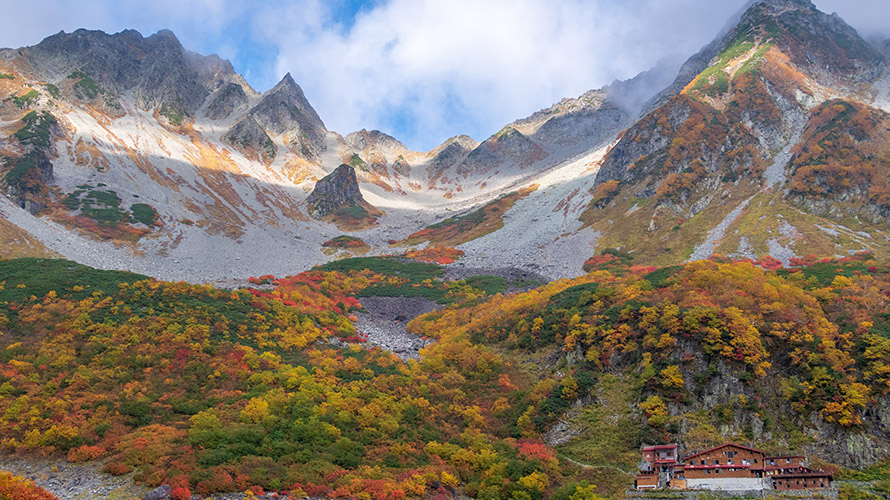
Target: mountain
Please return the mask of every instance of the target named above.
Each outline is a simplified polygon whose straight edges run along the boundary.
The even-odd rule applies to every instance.
[[[289,73],[274,88],[260,95],[217,56],[201,56],[184,49],[174,35],[167,30],[145,37],[131,30],[111,35],[95,31],[54,34],[36,46],[2,52],[0,89],[7,97],[2,104],[4,173],[2,211],[10,226],[8,241],[25,254],[60,254],[101,268],[122,268],[154,273],[165,278],[201,281],[256,274],[293,272],[329,259],[321,245],[339,231],[363,231],[362,237],[379,251],[388,251],[389,241],[399,240],[445,217],[461,213],[536,182],[537,177],[564,164],[568,158],[605,143],[632,119],[634,105],[611,103],[605,91],[593,91],[516,122],[481,143],[462,136],[428,152],[412,152],[394,138],[377,131],[360,131],[344,136],[329,131]],[[311,217],[304,207],[317,182],[345,163],[353,166],[369,208],[379,219],[376,224],[345,224]],[[195,255],[212,249],[221,259],[198,263]],[[269,254],[283,242],[289,250]],[[583,260],[571,265],[578,273]]]
[[[427,152],[415,152],[384,132],[361,130],[344,136],[328,130],[290,74],[267,93],[256,92],[221,59],[189,53],[168,31],[148,36],[83,31],[55,35],[35,47],[0,52],[0,214],[0,251],[9,256],[72,257],[108,271],[57,258],[0,259],[0,444],[5,452],[65,456],[69,462],[104,462],[103,471],[132,478],[177,499],[236,491],[292,497],[573,499],[628,496],[643,446],[674,442],[684,455],[732,441],[776,455],[807,454],[810,467],[835,475],[840,500],[880,498],[890,476],[890,268],[888,264],[890,77],[885,45],[872,46],[836,16],[823,14],[805,0],[752,1],[712,42],[679,67],[666,63],[632,79],[569,98],[508,125],[481,142],[460,135]],[[152,275],[198,282],[241,277],[217,287],[157,280]],[[819,490],[804,498],[834,497],[836,492]]]
[[[461,221],[448,232],[465,232],[463,237],[420,239],[422,246],[453,242],[467,255],[460,265],[488,267],[523,266],[553,278],[580,275],[585,260],[610,248],[629,250],[638,260],[664,266],[720,254],[754,258],[770,255],[783,262],[812,253],[829,256],[867,250],[886,258],[890,244],[882,235],[888,218],[885,112],[890,108],[890,77],[884,45],[871,46],[837,16],[822,13],[805,0],[752,1],[715,40],[680,66],[668,61],[632,79],[569,98],[509,124],[481,142],[460,135],[427,152],[414,152],[386,133],[363,130],[343,136],[329,130],[289,73],[267,93],[257,93],[221,58],[190,53],[166,30],[145,38],[132,30],[112,35],[84,30],[53,35],[36,46],[2,52],[0,91],[8,96],[0,107],[6,197],[0,200],[9,229],[7,241],[21,253],[60,254],[101,268],[122,268],[194,281],[296,271],[330,260],[322,245],[342,231],[357,232],[374,253],[389,253],[391,241],[407,244],[444,221]],[[316,183],[344,163],[354,168],[363,200],[382,211],[373,224],[344,225],[310,216],[305,204]],[[216,262],[197,262],[193,255],[212,249],[222,257]]]
[[[786,263],[790,257],[810,254],[835,255],[866,249],[886,256],[887,242],[879,235],[887,226],[884,174],[887,168],[883,136],[886,101],[881,94],[888,68],[885,56],[863,40],[837,16],[821,13],[807,0],[754,2],[730,31],[708,48],[714,55],[696,75],[676,82],[662,103],[628,129],[606,155],[596,177],[593,202],[582,218],[603,235],[598,246],[627,248],[648,262],[668,264],[708,257],[712,253],[747,257],[774,256]],[[684,67],[683,75],[701,59],[700,54]],[[837,178],[855,171],[850,182]]]

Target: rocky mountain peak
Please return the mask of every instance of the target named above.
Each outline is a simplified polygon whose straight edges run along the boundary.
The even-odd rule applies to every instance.
[[[821,12],[808,0],[764,0],[755,3],[746,11],[737,25],[723,40],[721,53],[745,43],[773,43],[790,58],[793,63],[819,81],[829,85],[838,80],[846,80],[848,84],[874,79],[886,58],[862,39],[856,31],[838,16]]]
[[[363,129],[349,134],[344,138],[347,144],[353,149],[361,151],[370,148],[378,149],[383,148],[397,150],[408,150],[402,142],[391,136],[378,130],[370,130]]]
[[[359,188],[354,168],[345,164],[341,164],[330,174],[319,180],[307,200],[310,214],[316,217],[322,217],[336,212],[342,208],[356,205],[365,202]]]
[[[325,128],[322,120],[306,98],[301,88],[294,80],[289,72],[282,78],[283,79],[264,95],[263,100],[269,104],[277,104],[283,107],[296,108],[303,116],[304,120],[320,127]]]
[[[434,156],[438,155],[443,151],[447,149],[450,150],[463,150],[467,152],[473,149],[480,144],[471,137],[467,135],[458,135],[447,140],[429,152],[430,155]]]
[[[324,148],[324,138],[327,131],[324,124],[314,109],[307,100],[302,90],[288,72],[277,85],[263,95],[259,103],[248,113],[264,129],[272,135],[285,135],[284,139],[291,149],[297,151],[305,158],[315,158]]]
[[[28,61],[43,78],[51,82],[59,82],[75,74],[88,76],[106,90],[118,95],[132,90],[139,104],[146,108],[156,108],[164,105],[173,106],[186,114],[192,114],[202,103],[212,85],[202,80],[199,72],[194,69],[202,64],[201,57],[196,55],[188,56],[176,36],[168,30],[162,30],[146,38],[133,29],[109,35],[103,32],[79,29],[71,33],[61,32],[47,38],[35,46],[24,48],[22,52]],[[231,66],[220,65],[217,61],[211,61],[209,65],[217,67],[216,73],[231,71]]]
[[[791,10],[804,10],[814,12],[818,10],[810,0],[758,0],[750,3],[749,11],[752,8],[760,8],[773,14],[777,14]]]

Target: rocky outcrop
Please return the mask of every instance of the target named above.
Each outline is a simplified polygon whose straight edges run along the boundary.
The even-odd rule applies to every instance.
[[[247,116],[238,122],[224,135],[223,139],[240,151],[248,158],[261,158],[270,163],[276,157],[276,148],[273,142],[266,132],[257,122],[252,116]]]
[[[460,135],[450,139],[430,152],[432,158],[428,163],[429,170],[434,173],[438,172],[459,162],[464,158],[479,144],[470,137],[465,135]]]
[[[88,75],[104,88],[116,95],[131,91],[143,108],[155,108],[176,103],[188,114],[194,113],[203,102],[209,92],[210,82],[200,81],[198,68],[203,66],[203,58],[195,55],[188,55],[172,32],[164,30],[145,38],[136,30],[127,30],[111,35],[102,32],[80,29],[70,34],[62,32],[47,38],[35,46],[22,49],[23,53],[31,64],[49,82],[59,82],[76,72]],[[226,72],[230,75],[235,75],[231,67],[208,61],[207,66],[216,68],[212,73]]]
[[[284,135],[285,142],[293,150],[308,159],[313,159],[325,150],[324,139],[327,132],[324,124],[306,98],[302,90],[288,73],[275,87],[263,95],[259,103],[249,112],[249,116],[253,118],[267,133],[274,135]]]
[[[490,172],[502,166],[516,165],[522,167],[528,166],[547,157],[549,153],[542,147],[514,128],[506,127],[502,131],[488,139],[473,150],[457,168],[457,173],[462,174]]]
[[[222,119],[228,117],[236,109],[246,104],[248,100],[248,98],[242,86],[232,82],[221,85],[209,98],[205,113],[208,118],[215,119]]]
[[[310,214],[316,217],[321,217],[334,213],[342,208],[366,203],[359,189],[355,169],[347,164],[341,164],[335,171],[319,180],[307,200]]]
[[[172,488],[168,485],[165,484],[158,487],[151,491],[146,494],[143,500],[164,500],[172,497],[171,496]]]
[[[345,137],[345,141],[348,146],[354,150],[363,151],[367,149],[382,150],[388,150],[404,152],[408,151],[406,146],[395,138],[385,133],[378,130],[374,130],[368,131],[364,129],[350,134]]]

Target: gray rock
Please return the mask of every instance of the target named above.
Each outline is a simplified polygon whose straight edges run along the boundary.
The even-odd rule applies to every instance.
[[[166,104],[179,106],[188,114],[193,114],[203,102],[208,93],[209,82],[199,80],[199,69],[209,65],[218,67],[234,76],[231,65],[225,66],[186,52],[172,31],[163,30],[146,38],[133,29],[110,35],[103,32],[80,29],[70,34],[62,32],[47,38],[38,45],[22,49],[24,55],[35,68],[49,81],[60,81],[75,71],[83,71],[104,88],[117,96],[131,90],[141,105],[146,108],[156,108]]]
[[[244,154],[249,157],[254,154],[260,156],[265,160],[270,161],[274,159],[276,155],[276,148],[274,143],[266,132],[257,122],[253,116],[247,116],[235,124],[223,137],[224,140],[238,149]]]
[[[221,85],[208,99],[208,104],[206,112],[206,116],[212,119],[220,119],[228,117],[236,108],[247,103],[248,98],[241,85],[231,82]]]
[[[507,128],[491,137],[485,141],[468,154],[464,161],[460,163],[456,172],[463,175],[471,173],[478,174],[491,171],[508,164],[515,164],[525,167],[545,158],[550,155],[544,148],[517,130],[511,127]]]
[[[144,500],[163,500],[171,497],[171,492],[172,490],[170,486],[165,484],[160,486],[149,492],[145,495]]]
[[[263,95],[262,99],[249,113],[266,132],[276,135],[284,134],[286,141],[293,150],[299,152],[304,158],[311,159],[315,158],[325,150],[324,138],[327,132],[323,122],[307,100],[302,90],[288,73],[276,86]]]
[[[348,165],[342,164],[330,174],[319,180],[307,200],[309,211],[312,215],[320,217],[335,212],[338,208],[354,205],[365,202],[359,188],[354,168]]]
[[[431,172],[438,172],[455,164],[463,160],[478,144],[470,136],[462,135],[450,139],[432,151],[434,157],[428,162],[428,166]]]

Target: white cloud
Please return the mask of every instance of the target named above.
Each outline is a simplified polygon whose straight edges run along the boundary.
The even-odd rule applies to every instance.
[[[280,48],[278,63],[279,74],[290,70],[329,127],[345,133],[363,127],[390,131],[407,123],[413,128],[399,136],[411,146],[428,149],[449,136],[466,131],[480,140],[506,123],[567,96],[573,96],[617,78],[627,78],[654,65],[661,58],[675,52],[692,53],[713,37],[737,6],[694,0],[678,0],[669,5],[659,0],[637,0],[632,2],[561,0],[490,0],[483,3],[469,0],[394,0],[359,15],[351,29],[333,23],[324,3],[310,2],[261,14],[267,34]]]

